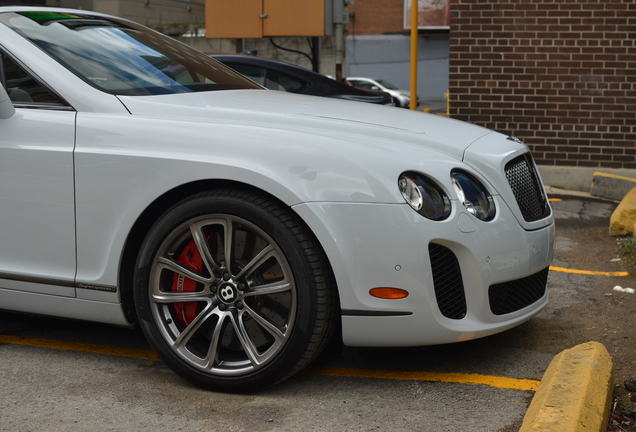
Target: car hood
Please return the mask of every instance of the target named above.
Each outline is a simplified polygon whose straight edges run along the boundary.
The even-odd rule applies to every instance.
[[[336,138],[345,134],[365,135],[373,138],[386,137],[392,141],[399,141],[426,147],[448,154],[461,161],[465,150],[470,144],[491,131],[487,129],[466,123],[434,115],[359,102],[354,102],[263,90],[229,90],[207,92],[152,96],[118,96],[132,115],[178,119],[250,125],[265,125],[269,128],[292,129],[305,129],[309,132],[318,128]]]

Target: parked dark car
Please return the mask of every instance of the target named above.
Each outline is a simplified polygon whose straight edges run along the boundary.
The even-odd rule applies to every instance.
[[[363,90],[332,79],[323,75],[295,65],[246,55],[211,55],[216,59],[257,83],[271,90],[278,90],[302,94],[329,97],[370,103],[392,105],[392,98],[388,93],[382,92]]]

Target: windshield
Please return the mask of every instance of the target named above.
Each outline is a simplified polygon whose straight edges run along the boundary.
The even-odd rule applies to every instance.
[[[384,80],[380,79],[376,79],[377,82],[384,87],[391,90],[398,90],[398,87]]]
[[[0,14],[0,22],[7,25],[40,48],[79,77],[100,90],[113,94],[137,96],[210,91],[215,90],[261,88],[225,66],[203,54],[161,34],[135,24],[104,17],[53,12],[30,12],[24,12]]]

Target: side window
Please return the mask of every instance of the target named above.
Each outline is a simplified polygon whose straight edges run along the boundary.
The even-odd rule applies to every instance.
[[[0,58],[2,62],[2,67],[0,69],[3,73],[2,80],[9,96],[13,103],[17,105],[24,104],[35,105],[58,106],[65,106],[65,103],[45,87],[40,84],[33,78],[21,67],[16,62],[4,55],[0,53]]]
[[[367,90],[371,90],[373,86],[375,85],[371,83],[366,81],[351,81],[354,86],[361,89]]]
[[[290,76],[279,72],[268,71],[265,85],[268,89],[284,91],[295,93],[300,91],[305,85],[305,83]]]
[[[251,80],[262,86],[265,86],[265,79],[266,71],[262,68],[257,67],[253,66],[234,64],[226,64],[230,67],[239,73],[245,76]]]

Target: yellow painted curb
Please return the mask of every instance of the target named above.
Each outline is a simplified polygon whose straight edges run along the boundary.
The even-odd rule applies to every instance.
[[[624,235],[633,233],[634,225],[636,221],[636,188],[632,188],[623,198],[610,217],[609,231],[610,235]]]
[[[606,348],[600,342],[588,342],[563,351],[554,357],[547,370],[524,418],[523,424],[519,432],[601,432],[606,430],[613,387],[613,369],[612,360]]]

